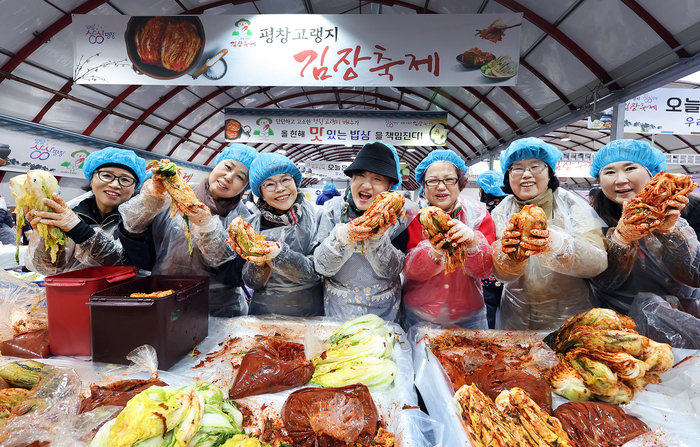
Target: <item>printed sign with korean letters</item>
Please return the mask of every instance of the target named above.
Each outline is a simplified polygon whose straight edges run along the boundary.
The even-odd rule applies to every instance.
[[[278,109],[270,111],[270,115],[250,115],[247,109],[226,108],[225,137],[229,142],[268,143],[288,143],[362,145],[371,141],[383,141],[393,145],[412,146],[442,146],[446,144],[448,133],[446,112],[428,112],[424,114],[414,113],[415,117],[407,118],[393,117],[389,114],[374,114],[366,116],[349,111],[347,117],[335,113],[325,116],[320,113],[316,116],[301,115],[298,110]]]
[[[306,160],[301,168],[303,176],[319,176],[323,178],[340,179],[348,179],[344,172],[351,163],[352,162],[336,162],[320,161]]]
[[[0,169],[20,173],[33,169],[45,170],[57,177],[67,177],[85,179],[83,165],[86,158],[97,149],[46,137],[34,135],[19,131],[0,129],[0,141],[10,146],[7,154],[3,154],[0,164]],[[205,179],[209,172],[180,168],[184,179],[190,183],[196,184]],[[152,160],[147,159],[146,163]]]
[[[624,123],[624,132],[666,133],[686,135],[700,133],[700,90],[688,89],[658,89],[631,99],[625,102]],[[588,129],[610,129],[609,125],[612,108],[599,117],[589,118]]]
[[[372,15],[315,15],[295,14],[170,16],[166,17],[73,15],[74,47],[74,79],[76,83],[115,84],[281,86],[421,86],[516,86],[519,67],[521,13],[498,14]]]

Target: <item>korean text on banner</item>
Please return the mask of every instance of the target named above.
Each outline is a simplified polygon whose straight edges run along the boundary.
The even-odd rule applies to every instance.
[[[165,17],[73,15],[74,45],[74,79],[75,83],[153,85],[324,86],[342,87],[363,86],[516,86],[519,67],[521,13],[499,14],[373,15],[313,15],[293,14],[169,16]]]

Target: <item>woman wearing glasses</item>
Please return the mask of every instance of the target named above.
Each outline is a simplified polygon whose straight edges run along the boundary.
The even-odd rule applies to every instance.
[[[159,275],[192,276],[209,276],[209,314],[216,317],[232,317],[247,314],[247,304],[242,291],[241,271],[243,262],[225,241],[229,223],[239,215],[247,219],[251,217],[241,198],[249,183],[249,167],[258,154],[256,150],[242,144],[232,144],[215,157],[215,166],[209,175],[194,188],[195,197],[206,206],[187,210],[193,247],[191,255],[183,227],[183,219],[179,213],[170,219],[170,208],[171,199],[158,175],[146,181],[139,195],[118,207],[124,221],[120,228],[120,240],[130,257],[138,267]]]
[[[405,329],[423,321],[444,325],[453,324],[472,329],[488,329],[486,309],[480,279],[488,276],[492,268],[491,245],[495,239],[493,222],[484,205],[469,198],[460,196],[460,191],[466,187],[467,181],[466,172],[467,168],[463,160],[450,150],[437,150],[430,153],[416,168],[416,180],[421,186],[420,195],[426,198],[431,206],[439,207],[451,217],[447,239],[453,243],[466,246],[466,258],[463,269],[445,274],[445,252],[442,241],[436,246],[425,238],[419,219],[414,219],[408,228],[408,249],[404,269],[405,281],[403,287],[403,298],[405,307],[404,324]]]
[[[554,147],[537,138],[525,138],[514,141],[501,155],[500,164],[505,177],[503,190],[509,194],[492,212],[498,240],[491,246],[496,277],[505,283],[500,311],[496,323],[496,329],[521,330],[554,330],[574,314],[593,308],[589,288],[584,278],[594,277],[606,269],[607,261],[602,230],[603,222],[586,202],[576,194],[559,187],[559,181],[554,175],[556,164],[563,154]],[[544,211],[548,221],[546,230],[532,230],[532,236],[520,238],[520,233],[508,222],[512,215],[519,212],[527,204],[536,205]],[[513,260],[503,252],[503,248],[518,244],[528,250],[522,260]]]
[[[27,268],[45,275],[50,275],[95,266],[125,265],[130,263],[117,239],[117,233],[120,217],[117,207],[132,197],[135,191],[146,179],[145,160],[138,156],[132,151],[109,147],[91,153],[85,160],[82,169],[89,182],[89,192],[67,203],[58,194],[54,194],[53,200],[44,199],[45,203],[56,211],[54,212],[32,211],[26,218],[35,228],[38,223],[57,226],[65,232],[69,240],[69,244],[60,246],[56,263],[51,263],[50,254],[38,232],[33,231],[25,258]]]
[[[324,300],[326,315],[339,317],[345,320],[370,313],[377,315],[385,320],[400,322],[401,280],[408,237],[407,227],[417,212],[415,204],[407,200],[404,207],[408,220],[401,219],[384,233],[362,242],[350,241],[348,234],[348,222],[362,215],[381,192],[397,189],[401,184],[400,166],[396,150],[390,143],[372,142],[364,145],[353,162],[344,172],[352,179],[343,197],[335,197],[324,204],[324,212],[335,225],[331,233],[315,251],[315,269],[325,277]]]
[[[318,207],[306,200],[298,189],[303,175],[290,159],[279,154],[266,153],[259,155],[251,167],[250,174],[252,191],[258,198],[255,204],[259,213],[250,223],[269,241],[276,241],[280,249],[253,262],[247,262],[243,270],[243,280],[254,291],[250,306],[249,315],[276,314],[295,316],[323,316],[323,288],[321,277],[314,269],[313,252],[330,231],[331,224]]]

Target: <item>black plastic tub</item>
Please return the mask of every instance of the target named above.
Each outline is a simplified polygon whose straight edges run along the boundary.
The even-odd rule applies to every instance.
[[[92,342],[92,360],[98,362],[128,364],[127,354],[137,347],[147,344],[156,348],[159,369],[166,370],[186,355],[208,335],[208,298],[209,276],[189,276],[183,277],[160,275],[152,275],[94,293],[89,298]],[[171,289],[175,292],[163,297],[138,298],[130,297],[131,293],[151,293],[163,291]]]

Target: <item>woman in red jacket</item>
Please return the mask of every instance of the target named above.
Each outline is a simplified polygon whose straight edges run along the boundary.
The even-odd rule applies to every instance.
[[[467,328],[488,328],[481,279],[488,276],[492,267],[491,244],[495,239],[493,222],[484,205],[467,197],[459,196],[467,183],[465,162],[450,150],[438,150],[430,153],[416,168],[416,181],[422,185],[420,195],[426,198],[430,205],[439,207],[452,218],[447,238],[456,244],[464,244],[466,251],[466,260],[463,267],[451,273],[445,274],[445,251],[426,240],[419,219],[414,219],[409,228],[408,250],[404,268],[405,281],[403,287],[404,315],[405,329],[420,322],[428,322],[444,325],[452,324]]]

